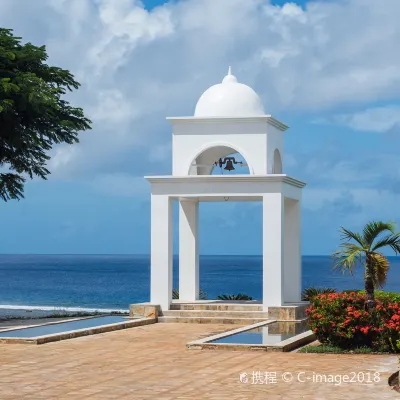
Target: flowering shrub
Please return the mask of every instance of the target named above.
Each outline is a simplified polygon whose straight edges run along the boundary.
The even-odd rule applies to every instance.
[[[397,301],[400,305],[400,293],[394,292],[388,292],[376,290],[374,293],[375,293],[375,298],[382,301],[389,301],[393,303]],[[366,294],[365,290],[343,290],[342,293],[349,293],[353,292],[361,294]]]
[[[398,302],[391,300],[390,296],[382,296],[378,295],[376,298],[377,304],[376,310],[368,312],[364,308],[366,297],[364,293],[349,292],[341,293],[322,294],[313,298],[311,305],[307,312],[310,327],[314,332],[317,338],[321,343],[325,343],[343,348],[355,348],[365,346],[372,347],[380,351],[392,350],[391,342],[394,343],[400,339],[400,311]]]

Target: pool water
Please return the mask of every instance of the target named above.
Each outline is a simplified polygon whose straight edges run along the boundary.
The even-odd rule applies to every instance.
[[[102,317],[98,317],[79,320],[59,323],[29,328],[20,328],[5,332],[0,332],[0,338],[28,338],[44,336],[60,333],[68,332],[80,329],[90,328],[127,321],[123,316],[104,316]]]
[[[210,342],[210,343],[233,344],[244,344],[267,345],[273,345],[307,331],[309,330],[307,324],[302,323],[280,322],[276,322],[271,324],[270,324],[253,329],[217,339]]]

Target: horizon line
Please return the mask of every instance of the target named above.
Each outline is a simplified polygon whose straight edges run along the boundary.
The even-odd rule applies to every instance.
[[[149,257],[152,255],[149,253],[0,253],[0,257],[3,256],[142,256]],[[262,254],[199,254],[199,257],[237,257],[262,257]],[[302,254],[301,257],[332,257],[332,254]],[[399,258],[400,256],[393,255],[389,255],[385,257],[394,258]],[[179,253],[173,253],[173,257],[179,256]]]
[[[112,256],[125,255],[130,256],[128,255],[137,256],[150,256],[150,253],[0,253],[0,256],[13,255],[30,255],[34,256],[39,255],[45,256],[50,255],[88,255],[92,256],[97,255]],[[199,254],[199,256],[256,256],[262,256],[262,254]],[[305,254],[301,256],[332,256],[329,254]],[[178,256],[180,253],[173,253],[173,256]]]

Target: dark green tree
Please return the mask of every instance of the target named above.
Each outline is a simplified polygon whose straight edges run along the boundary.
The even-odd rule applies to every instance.
[[[50,172],[46,167],[46,162],[50,159],[48,152],[54,144],[65,143],[72,144],[78,142],[78,132],[89,129],[91,121],[85,117],[81,108],[72,107],[62,96],[68,91],[72,91],[80,86],[69,71],[56,67],[47,65],[46,61],[48,57],[45,46],[37,47],[29,43],[21,44],[21,38],[13,36],[13,30],[0,28],[0,197],[4,201],[23,198],[24,183],[27,177],[39,176],[44,180]]]

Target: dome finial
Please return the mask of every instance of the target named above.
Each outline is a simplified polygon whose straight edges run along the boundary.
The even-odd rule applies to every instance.
[[[232,75],[232,70],[229,66],[228,73],[223,79],[222,83],[213,85],[202,94],[196,105],[194,116],[199,117],[249,117],[265,115],[264,109],[260,98],[252,88],[244,84],[239,83],[234,75]]]
[[[232,76],[232,71],[231,66],[229,66],[228,71],[228,73],[224,78],[222,82],[223,83],[237,83],[237,79],[233,74]]]

